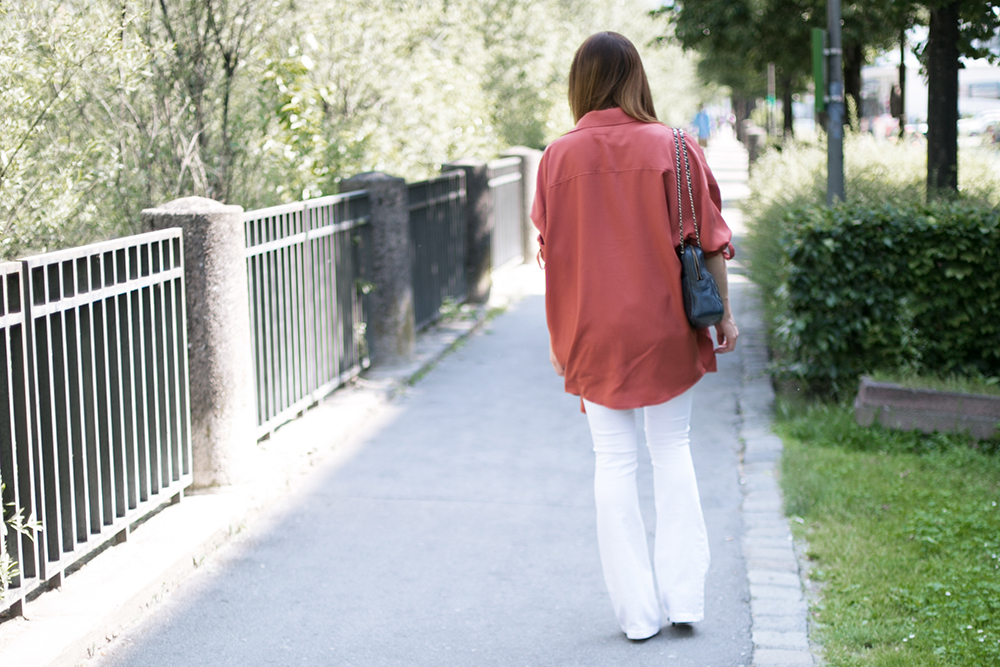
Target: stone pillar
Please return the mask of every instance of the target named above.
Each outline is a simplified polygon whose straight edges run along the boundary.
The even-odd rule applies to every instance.
[[[747,130],[748,165],[750,169],[759,157],[765,147],[767,135],[763,129],[754,127]]]
[[[443,166],[442,171],[463,170],[466,176],[466,222],[466,281],[469,301],[473,303],[485,303],[490,297],[492,261],[491,253],[492,221],[490,196],[486,162],[475,158],[464,158]]]
[[[410,252],[408,196],[407,184],[404,179],[377,172],[367,172],[340,182],[340,193],[366,189],[370,196],[373,252],[371,308],[368,325],[368,340],[370,355],[374,361],[381,363],[408,359],[413,353],[415,342],[415,320]]]
[[[749,140],[747,135],[750,130],[756,128],[754,121],[748,118],[740,121],[738,128],[738,138],[745,147],[749,148]]]
[[[522,236],[523,244],[522,248],[524,263],[535,263],[537,254],[539,249],[537,239],[538,233],[530,218],[530,214],[534,200],[537,182],[537,172],[542,155],[542,151],[522,146],[516,146],[510,148],[502,154],[503,157],[516,156],[521,158],[521,175],[523,211],[522,218]]]
[[[183,228],[191,420],[194,485],[202,487],[232,484],[244,480],[255,450],[256,415],[253,391],[252,350],[243,217],[243,207],[223,204],[203,197],[187,197],[141,212],[142,226],[149,231],[177,227]]]

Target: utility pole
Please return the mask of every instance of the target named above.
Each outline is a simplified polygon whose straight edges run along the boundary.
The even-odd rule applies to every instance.
[[[838,201],[844,201],[843,141],[844,98],[842,61],[841,18],[841,0],[828,0],[828,28],[829,46],[827,50],[828,62],[828,83],[827,110],[829,119],[828,138],[828,180],[827,203],[831,207]]]

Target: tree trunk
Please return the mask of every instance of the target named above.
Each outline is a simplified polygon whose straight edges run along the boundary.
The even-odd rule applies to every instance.
[[[736,121],[736,125],[735,129],[738,141],[745,143],[746,141],[743,130],[743,121],[749,118],[749,100],[741,95],[734,95],[732,100],[733,106],[733,111]]]
[[[899,68],[899,84],[900,92],[899,137],[905,138],[906,112],[906,66],[905,62],[906,52],[906,34],[904,29],[900,34],[900,56],[901,60]]]
[[[787,77],[781,80],[782,94],[783,120],[783,137],[789,139],[794,139],[793,95],[791,79]]]
[[[941,8],[931,10],[927,54],[928,88],[928,159],[927,192],[928,199],[954,195],[957,191],[957,148],[959,41],[959,10],[960,0],[954,0]]]
[[[861,114],[861,91],[862,83],[861,70],[864,63],[862,44],[848,44],[843,49],[843,66],[844,88],[845,95],[851,97],[854,101],[859,121]],[[844,123],[849,124],[851,119],[845,114]]]

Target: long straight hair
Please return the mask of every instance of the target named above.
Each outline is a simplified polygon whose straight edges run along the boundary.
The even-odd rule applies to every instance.
[[[639,54],[632,42],[622,35],[614,32],[601,32],[593,35],[584,41],[575,54],[569,76],[568,96],[575,123],[590,111],[619,107],[628,115],[642,122],[658,122],[646,74]]]

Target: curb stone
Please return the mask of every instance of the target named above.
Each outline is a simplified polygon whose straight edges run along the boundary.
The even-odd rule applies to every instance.
[[[767,375],[767,349],[763,342],[765,333],[759,318],[748,317],[742,320],[744,338],[748,339],[743,348],[743,380],[739,398],[741,416],[740,437],[744,444],[740,480],[744,493],[742,508],[745,529],[742,542],[750,588],[752,638],[754,647],[752,667],[811,667],[822,662],[809,638],[808,597],[804,594],[803,575],[805,571],[783,510],[783,500],[777,478],[777,464],[783,450],[783,443],[771,430],[771,412],[775,398],[773,388]],[[748,311],[758,311],[759,298],[749,285],[745,297]]]

